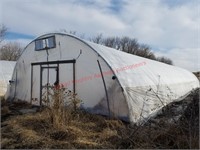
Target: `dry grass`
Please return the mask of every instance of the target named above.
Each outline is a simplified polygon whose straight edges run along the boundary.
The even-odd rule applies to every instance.
[[[94,116],[89,114],[84,117],[85,112],[79,112],[70,123],[64,126],[58,128],[54,127],[54,125],[50,123],[50,117],[46,114],[48,110],[43,110],[34,114],[29,114],[14,116],[11,117],[7,120],[2,123],[2,139],[1,144],[2,148],[10,148],[8,149],[17,148],[107,148],[112,144],[105,141],[112,137],[117,135],[117,131],[112,130],[107,126],[107,122],[104,117],[99,116],[95,116],[95,122],[88,120],[93,120]],[[98,128],[98,124],[100,125]]]
[[[2,106],[4,113],[1,114],[3,119],[1,122],[1,148],[14,149],[18,148],[23,149],[55,149],[80,148],[85,149],[104,148],[123,148],[123,149],[127,148],[131,149],[133,148],[142,149],[146,148],[151,149],[157,148],[178,149],[187,149],[191,148],[195,149],[199,149],[199,125],[198,121],[199,103],[199,96],[197,93],[192,102],[188,107],[180,120],[176,123],[167,123],[162,117],[156,124],[149,123],[139,127],[130,125],[119,120],[110,120],[102,116],[90,114],[80,110],[73,111],[72,110],[65,113],[70,113],[71,117],[70,121],[65,121],[62,126],[55,126],[52,121],[52,117],[49,113],[49,109],[45,108],[33,114],[21,114],[17,111],[22,108],[31,108],[29,104],[19,102],[11,104],[6,102]]]
[[[46,114],[51,118],[50,120],[53,125],[54,128],[58,129],[62,128],[61,129],[67,125],[65,124],[69,124],[71,120],[73,120],[77,110],[80,105],[81,100],[77,97],[77,94],[72,92],[63,86],[47,86],[44,90],[43,94],[42,95],[42,101],[43,105],[47,108],[46,110]]]

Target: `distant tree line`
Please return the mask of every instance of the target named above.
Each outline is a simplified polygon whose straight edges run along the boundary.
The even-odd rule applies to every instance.
[[[128,36],[120,37],[116,37],[112,36],[108,37],[103,37],[102,33],[97,35],[91,38],[89,38],[89,40],[95,43],[103,45],[128,53],[139,56],[154,60],[162,62],[168,64],[173,65],[173,61],[168,58],[164,57],[156,57],[154,53],[148,45],[144,44],[140,44],[137,40],[138,39],[127,37]],[[3,43],[3,41],[5,38],[7,31],[7,27],[4,25],[0,25],[0,58],[1,60],[5,60],[14,61],[18,59],[20,55],[23,48],[19,45],[21,44],[17,42],[11,42]],[[76,31],[69,31],[70,34],[76,35],[80,37],[81,38],[85,38],[84,34],[78,35]],[[68,32],[65,30],[60,30],[60,31],[64,32]]]
[[[105,45],[105,46],[113,48],[124,52],[139,56],[154,60],[162,62],[168,64],[173,65],[173,61],[168,58],[164,57],[156,57],[149,46],[145,44],[138,44],[140,43],[136,40],[138,39],[127,37],[128,36],[120,37],[103,37],[103,35],[101,34],[97,35],[89,40],[95,43]]]
[[[19,57],[23,48],[21,47],[20,43],[16,42],[3,42],[5,39],[6,33],[7,35],[7,30],[8,30],[6,26],[2,24],[1,26],[0,24],[0,60],[16,61]]]
[[[103,45],[109,47],[128,53],[139,56],[154,60],[165,63],[171,65],[173,65],[173,61],[172,60],[168,58],[163,56],[161,57],[156,57],[154,53],[148,45],[144,44],[140,44],[137,39],[128,37],[127,36],[121,37],[116,37],[112,36],[108,37],[103,37],[102,33],[97,35],[91,38],[89,38],[90,41],[95,43]],[[78,36],[82,38],[84,38],[84,34],[80,35],[77,34],[76,31],[69,31],[70,34],[73,34]]]

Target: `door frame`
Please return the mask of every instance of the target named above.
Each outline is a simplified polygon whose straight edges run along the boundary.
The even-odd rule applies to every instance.
[[[75,79],[75,66],[76,60],[74,59],[70,60],[68,60],[56,61],[40,62],[31,63],[31,84],[30,99],[30,103],[32,103],[32,100],[33,96],[32,98],[33,84],[33,76],[34,66],[40,66],[40,78],[39,76],[40,80],[40,94],[39,98],[40,106],[42,105],[42,72],[44,68],[57,68],[58,70],[58,75],[59,75],[60,67],[59,69],[59,64],[68,64],[72,63],[73,65],[73,90],[74,94],[76,92]],[[45,65],[57,65],[55,66],[43,66]],[[58,78],[58,83],[59,81],[59,77]]]
[[[56,66],[48,66],[50,65],[46,66],[41,65],[40,68],[40,107],[42,104],[42,91],[44,87],[45,89],[45,85],[43,85],[43,72],[46,68],[47,70],[47,82],[49,82],[49,74],[50,76],[49,71],[51,69],[56,69],[56,81],[58,81],[57,84],[59,85],[59,64],[56,64]],[[47,85],[47,92],[48,94],[49,88],[51,86]],[[47,94],[47,100],[48,98],[49,100],[48,96]]]

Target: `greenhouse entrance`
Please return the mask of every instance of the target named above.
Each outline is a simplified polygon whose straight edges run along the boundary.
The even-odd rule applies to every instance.
[[[43,105],[42,99],[43,101],[44,97],[45,99],[49,100],[50,93],[55,86],[59,86],[58,87],[64,83],[69,82],[67,81],[71,81],[74,83],[70,85],[72,86],[67,87],[67,88],[75,93],[75,65],[76,61],[74,60],[65,60],[61,61],[57,61],[43,62],[32,63],[31,66],[31,103],[35,105]],[[38,96],[39,94],[39,98]]]

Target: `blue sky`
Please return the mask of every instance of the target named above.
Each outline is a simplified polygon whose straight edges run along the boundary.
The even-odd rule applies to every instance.
[[[173,60],[174,64],[189,70],[194,71],[200,70],[200,63],[199,59],[200,53],[200,40],[199,36],[200,28],[200,0],[47,0],[1,0],[0,5],[0,23],[4,24],[8,27],[9,31],[6,37],[6,41],[16,41],[20,42],[24,45],[28,44],[31,40],[40,35],[47,32],[60,31],[64,29],[68,31],[76,31],[81,34],[84,34],[89,37],[101,33],[105,36],[128,36],[133,38],[137,38],[140,43],[148,44],[158,56],[166,56]]]
[[[30,35],[21,33],[13,32],[8,31],[5,38],[8,40],[22,39],[30,39],[31,40],[35,38],[35,36],[34,35]]]

